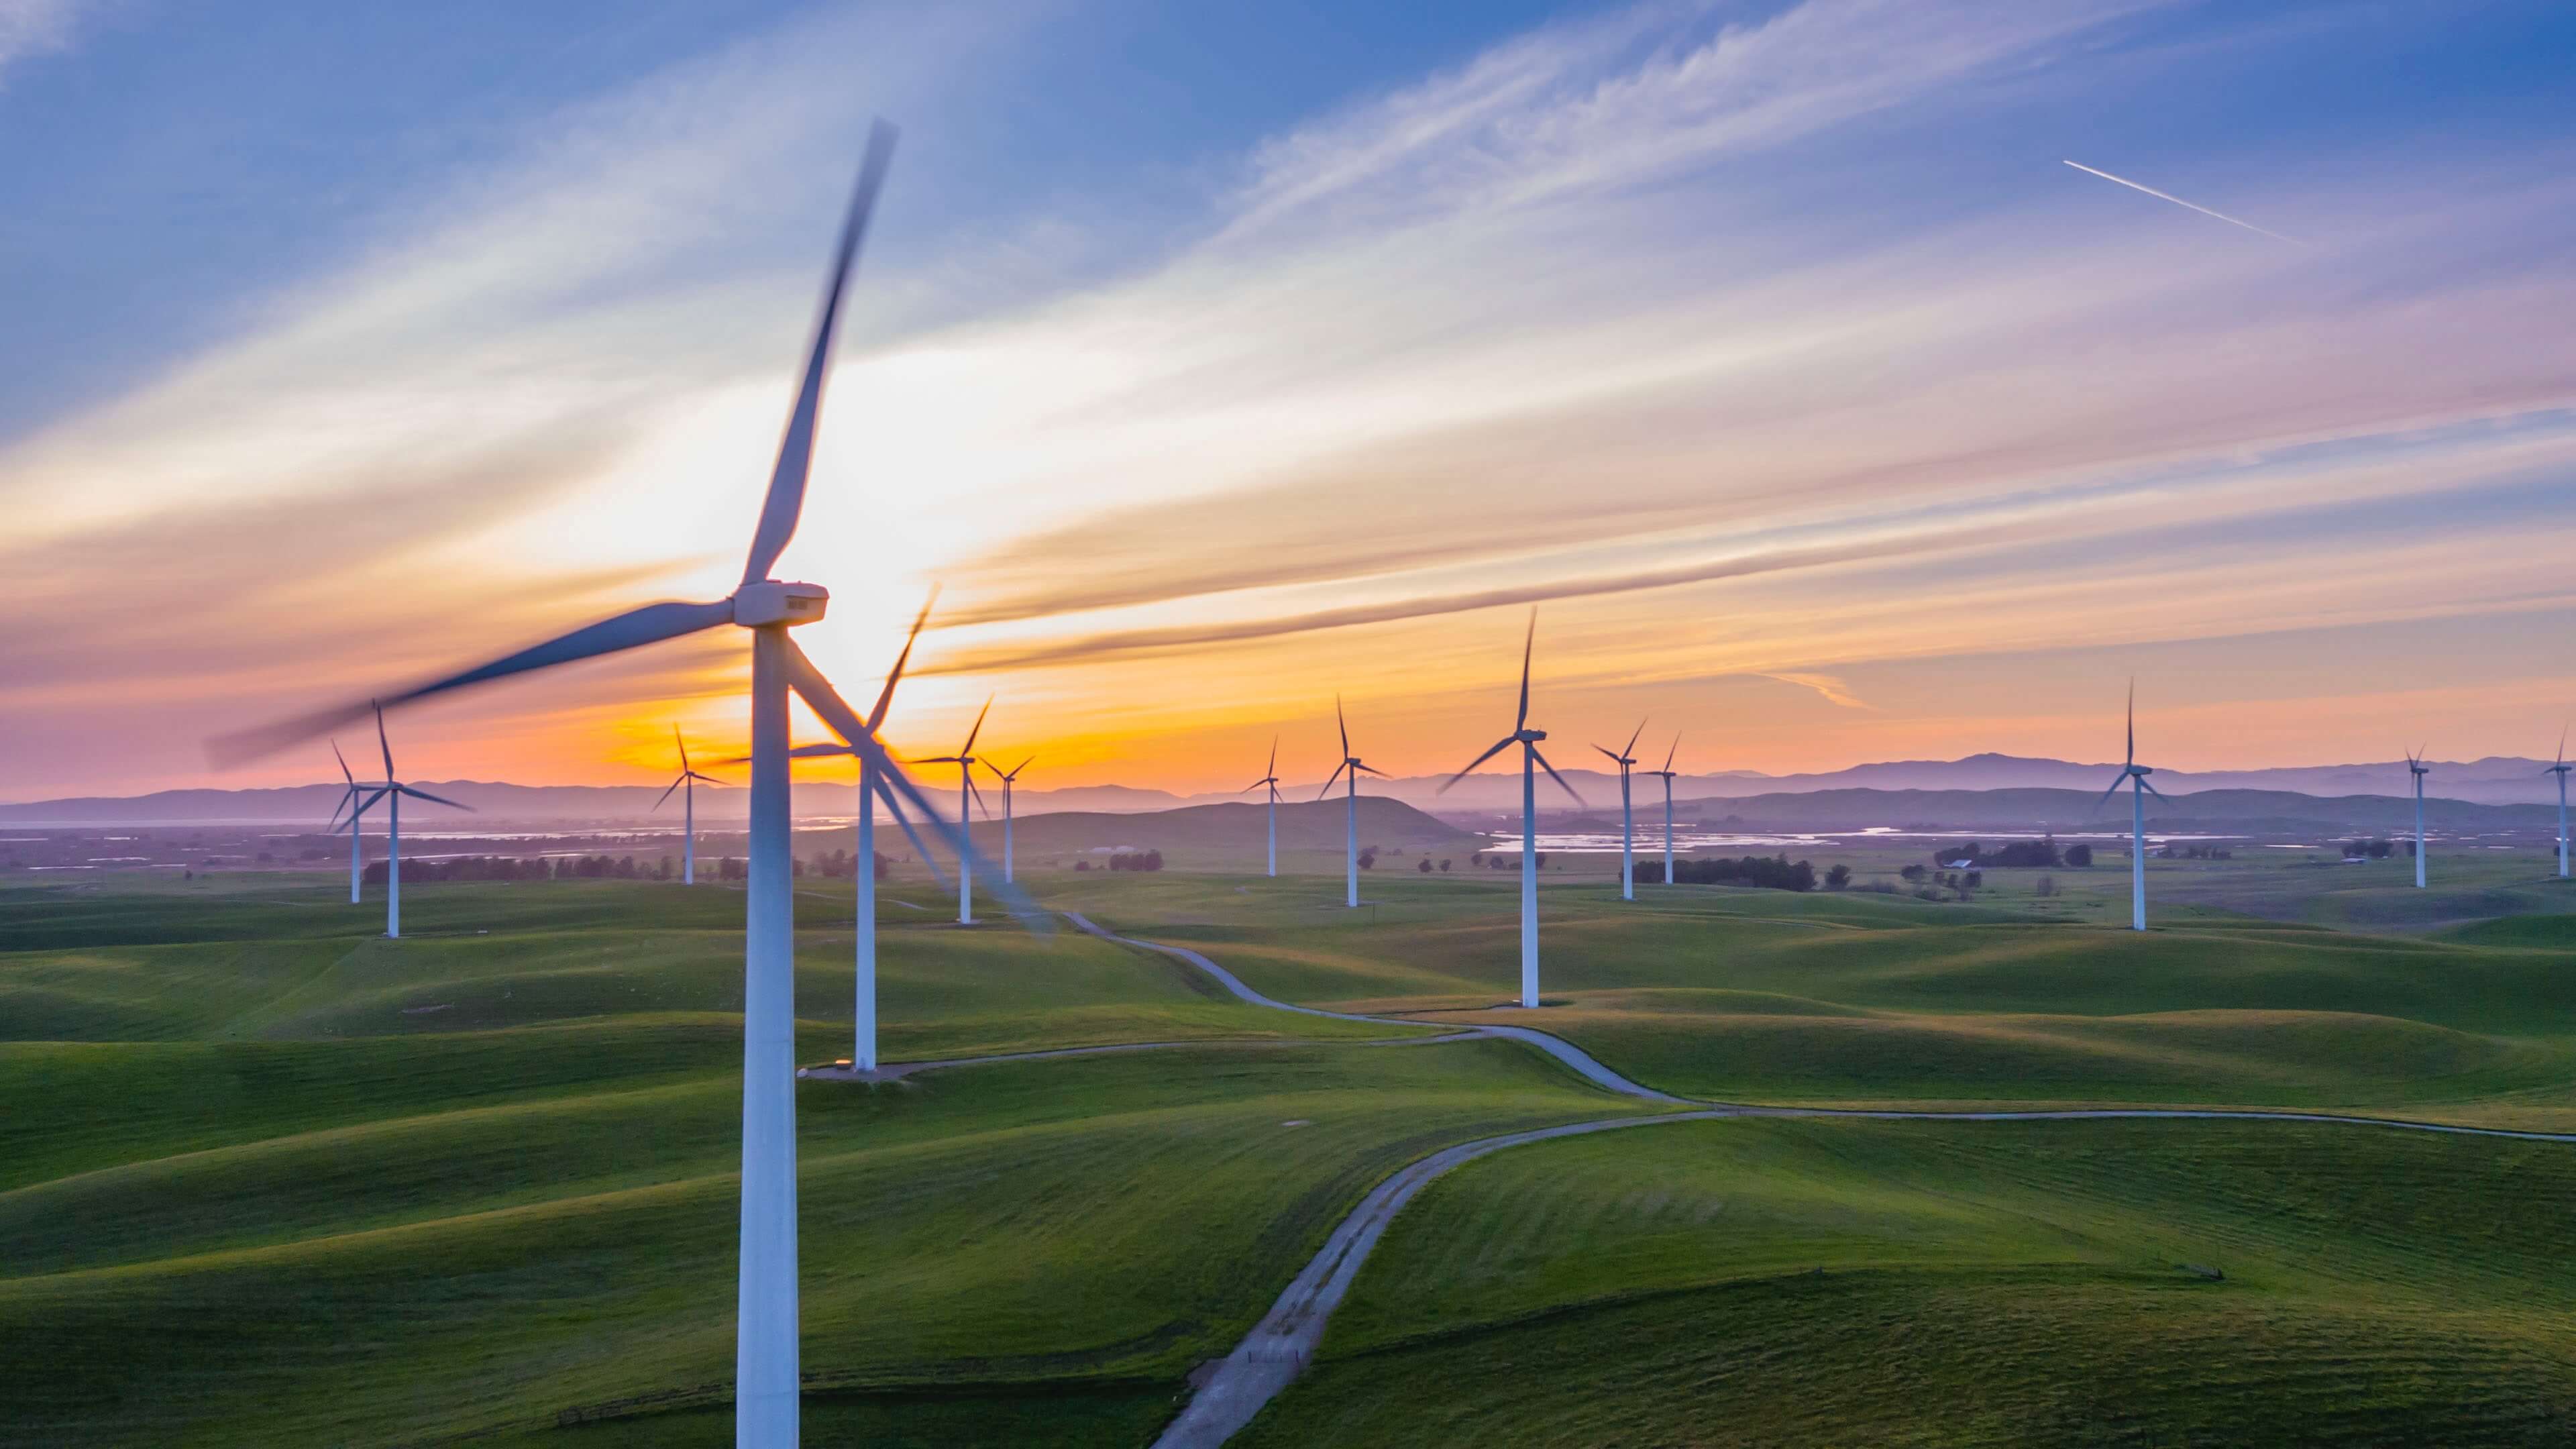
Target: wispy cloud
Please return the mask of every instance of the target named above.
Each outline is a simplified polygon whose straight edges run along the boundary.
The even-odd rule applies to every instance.
[[[14,65],[27,58],[66,49],[86,11],[96,8],[79,0],[0,0],[0,78]]]

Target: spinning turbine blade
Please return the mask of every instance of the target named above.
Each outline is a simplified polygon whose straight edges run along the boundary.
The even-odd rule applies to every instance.
[[[1496,743],[1467,766],[1458,771],[1437,787],[1435,794],[1443,793],[1479,766],[1517,741],[1512,737],[1507,737]]]
[[[1319,801],[1329,794],[1333,785],[1339,780],[1343,772],[1349,766],[1346,760],[1343,764],[1337,765],[1336,769],[1319,790],[1317,798]]]
[[[1341,697],[1337,693],[1336,700],[1336,717],[1340,735],[1342,755],[1347,758],[1350,752],[1346,720],[1344,715]]]
[[[906,641],[867,719],[868,726],[872,731],[881,728],[897,683],[904,674],[911,650],[938,596],[938,590],[935,585],[931,590],[908,633]]]
[[[820,405],[836,336],[841,303],[889,161],[897,132],[880,119],[872,124],[864,160],[846,219],[798,397],[782,441],[742,580],[745,585],[765,580],[797,528],[805,492]]]
[[[1626,758],[1632,754],[1638,740],[1642,735],[1645,720],[1641,719],[1640,724],[1632,735],[1631,740],[1621,749],[1620,756],[1624,762],[1634,763]]]
[[[980,734],[980,728],[986,717],[993,699],[990,695],[977,716],[958,758],[959,762],[963,763],[972,756],[972,751],[976,740]]]
[[[1515,732],[1525,728],[1529,704],[1531,663],[1537,607],[1533,605],[1525,638],[1524,660],[1520,686],[1518,709],[1516,717]]]
[[[1607,749],[1597,745],[1590,746],[1615,763],[1625,763],[1620,756]]]
[[[2101,808],[2115,795],[2118,789],[2131,777],[2125,773],[2115,780],[2091,809],[2085,819],[2089,820],[2097,817]]]
[[[390,785],[395,781],[395,774],[384,724],[382,706],[376,703],[373,707],[384,762],[386,782]]]
[[[2134,677],[2129,683],[2127,714],[2127,739],[2125,764],[2134,764]]]
[[[979,811],[983,813],[989,821],[992,817],[979,788],[974,785],[970,770],[964,777],[968,793]]]
[[[1553,780],[1572,798],[1579,807],[1588,809],[1588,802],[1560,775],[1552,764],[1547,761],[1546,757],[1532,746],[1531,755],[1548,775]]]
[[[1662,773],[1669,775],[1672,768],[1673,761],[1677,753],[1679,735],[1678,731],[1673,744],[1668,751],[1668,757]]]
[[[2171,799],[2163,795],[2162,791],[2156,787],[2144,776],[2138,777],[2140,786],[2148,793],[2156,796],[2161,799]]]
[[[685,744],[675,723],[673,727],[675,743],[682,767],[682,774],[685,778],[692,771]]]
[[[818,743],[793,748],[788,752],[790,758],[812,758],[849,755],[853,753],[846,745]],[[740,764],[748,762],[748,756],[729,760],[724,763]]]
[[[1383,777],[1387,773],[1373,767],[1360,763],[1354,763],[1353,770]]]
[[[684,776],[674,780],[661,797],[658,797],[653,809],[658,810],[672,794],[677,792],[688,777]]]
[[[335,758],[343,772],[345,780],[353,792],[355,788],[354,776],[334,740],[331,745]]]
[[[869,787],[876,792],[907,839],[911,842],[918,857],[933,873],[935,885],[947,889],[947,880],[933,853],[913,825],[899,798],[878,773],[871,770],[869,774]],[[872,860],[866,868],[874,869]]]
[[[475,807],[450,800],[407,785],[393,787],[401,794],[471,812],[475,811]]]
[[[1274,741],[1268,764],[1265,771],[1266,777],[1276,778],[1276,754],[1278,743],[1278,736],[1274,733]],[[2562,756],[2563,754],[2563,738],[2562,740]]]

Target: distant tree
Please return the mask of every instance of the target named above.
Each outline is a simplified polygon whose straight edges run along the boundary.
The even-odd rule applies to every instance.
[[[1450,871],[1452,866],[1452,860],[1449,858],[1442,858],[1438,864],[1438,868],[1442,873],[1446,873]]]
[[[1839,891],[1848,887],[1852,874],[1850,867],[1843,863],[1836,863],[1827,870],[1824,877],[1824,884],[1828,889]]]
[[[2068,867],[2081,869],[2090,867],[2093,863],[2093,850],[2090,844],[2080,842],[2066,848],[2063,854],[2063,864]]]
[[[1091,863],[1087,860],[1077,860],[1074,864],[1073,869],[1078,872],[1088,872],[1091,868]]]
[[[1898,874],[1909,883],[1922,883],[1929,873],[1926,867],[1918,863],[1905,865]]]
[[[2041,897],[2053,897],[2058,891],[2052,876],[2043,874],[2036,878],[2033,885],[2034,895]]]
[[[1427,858],[1419,860],[1417,867],[1418,872],[1426,875],[1432,873],[1434,869],[1433,863]]]
[[[1376,862],[1376,848],[1372,846],[1361,851],[1357,858],[1357,863],[1360,869],[1367,870],[1373,869]]]
[[[1969,870],[1962,876],[1962,885],[1968,889],[1974,889],[1981,888],[1983,883],[1983,875],[1981,870]]]
[[[1545,852],[1534,852],[1534,867],[1542,870],[1547,867],[1548,857]]]
[[[891,862],[883,852],[873,852],[873,878],[879,881],[886,880],[890,875]]]
[[[1813,890],[1820,879],[1810,861],[1790,862],[1784,855],[1775,857],[1711,858],[1676,861],[1673,876],[1678,883],[1746,885],[1803,892]],[[1638,882],[1657,885],[1664,881],[1661,861],[1638,862],[1635,872]]]

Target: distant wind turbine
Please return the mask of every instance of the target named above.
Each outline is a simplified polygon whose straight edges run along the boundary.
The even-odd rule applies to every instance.
[[[1664,883],[1669,886],[1675,882],[1673,799],[1673,784],[1676,774],[1672,767],[1677,752],[1679,732],[1670,748],[1665,766],[1656,772],[1647,772],[1662,779],[1664,786],[1665,827],[1664,838]]]
[[[992,701],[988,696],[958,754],[954,756],[913,759],[907,763],[926,764],[956,764],[960,769],[960,785],[958,831],[960,840],[969,838],[971,823],[970,808],[982,808],[980,792],[974,785],[972,767],[977,761],[973,748]],[[959,864],[959,924],[973,924],[973,890],[971,860],[961,853]]]
[[[1002,860],[1003,878],[1006,884],[1015,880],[1013,858],[1013,787],[1017,778],[1034,760],[1034,754],[1008,772],[1003,772],[988,761],[983,761],[988,771],[995,774],[1005,792],[1005,807],[1002,818],[1004,851]]]
[[[1346,777],[1346,906],[1356,910],[1360,904],[1358,884],[1359,856],[1356,831],[1356,783],[1360,773],[1384,775],[1351,753],[1346,720],[1339,695],[1335,702],[1343,759],[1319,791],[1318,801],[1329,795],[1332,784]],[[1274,871],[1275,875],[1275,810],[1274,806]]]
[[[1618,753],[1595,744],[1594,749],[1618,765],[1621,792],[1623,829],[1621,857],[1621,884],[1623,900],[1634,900],[1633,857],[1633,815],[1631,793],[1631,768],[1637,762],[1629,755],[1642,733],[1644,721],[1642,720],[1630,741]],[[1667,879],[1670,874],[1669,859],[1667,865]]]
[[[349,811],[350,855],[350,900],[353,905],[361,902],[362,852],[360,825],[363,812],[385,796],[386,791],[381,787],[359,785],[333,740],[332,750],[344,775],[346,788],[334,812],[330,827],[335,829],[342,810]]]
[[[1268,875],[1274,879],[1277,874],[1276,809],[1280,794],[1276,772],[1277,736],[1274,742],[1265,776],[1245,789],[1247,793],[1267,787],[1268,847]]]
[[[2414,835],[2414,872],[2416,889],[2426,888],[2426,838],[2424,808],[2425,777],[2430,773],[2422,758],[2424,751],[2420,749],[2406,755],[2413,785],[2415,822]]]
[[[1537,831],[1533,766],[1541,768],[1582,807],[1583,800],[1536,748],[1547,737],[1544,731],[1528,728],[1531,659],[1537,610],[1533,607],[1526,637],[1515,729],[1438,787],[1441,794],[1490,758],[1517,743],[1522,747],[1523,809],[1521,907],[1521,1005],[1532,1010],[1538,1007],[1538,930],[1535,839]]]
[[[469,811],[473,808],[399,782],[395,775],[381,709],[378,705],[375,712],[385,771],[385,782],[370,799],[383,798],[388,808],[388,881],[386,938],[399,939],[400,931],[399,800],[406,796]]]
[[[889,806],[897,795],[929,814],[930,803],[887,755],[882,744],[790,637],[790,629],[822,619],[830,596],[821,586],[770,577],[800,518],[842,298],[895,143],[893,127],[875,125],[827,281],[827,290],[739,587],[723,600],[649,604],[386,700],[397,704],[511,675],[604,655],[729,625],[751,631],[752,766],[745,944],[743,1119],[734,1400],[737,1449],[792,1449],[799,1437],[800,1375],[794,1103],[793,897],[788,745],[789,694],[802,698],[832,732],[876,767]],[[217,763],[242,763],[366,715],[361,702],[211,742]],[[960,859],[972,858],[971,841],[957,840]],[[1037,920],[1033,902],[1020,907]]]
[[[674,791],[682,792],[684,800],[684,840],[683,885],[694,885],[694,782],[720,784],[724,782],[694,771],[678,728],[675,723],[674,736],[680,762],[680,773],[653,808],[657,811]]]
[[[2129,694],[2126,756],[2123,769],[2093,808],[2096,812],[2125,784],[2131,786],[2133,798],[2133,930],[2144,931],[2146,927],[2144,884],[2145,840],[2143,826],[2143,799],[2146,792],[2165,798],[2146,778],[2153,770],[2135,763],[2134,720],[2134,683],[2132,679]]]
[[[2568,774],[2572,767],[2564,760],[2566,733],[2563,729],[2556,762],[2543,772],[2556,776],[2559,804],[2559,823],[2557,847],[2558,874],[2561,879],[2569,879],[2569,838],[2567,792]]]

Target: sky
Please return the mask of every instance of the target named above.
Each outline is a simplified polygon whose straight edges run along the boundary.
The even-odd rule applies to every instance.
[[[868,119],[904,128],[845,323],[803,523],[778,572],[831,588],[831,615],[798,638],[849,695],[872,694],[923,597],[942,591],[887,730],[905,751],[947,753],[988,696],[992,753],[1039,756],[1026,784],[1228,789],[1257,776],[1274,734],[1290,781],[1330,771],[1337,694],[1360,754],[1397,775],[1455,769],[1509,728],[1524,625],[1539,609],[1533,715],[1562,763],[1637,726],[1691,770],[1799,771],[1986,751],[2117,760],[2122,692],[2136,679],[2141,760],[2183,770],[2550,752],[2576,705],[2576,92],[2576,11],[2553,0],[2198,4],[2127,0],[1655,0],[1627,5],[983,1],[970,6],[616,0],[393,6],[0,0],[0,511],[0,800],[334,778],[321,744],[218,774],[206,737],[420,681],[653,598],[721,598],[738,577]],[[725,630],[408,708],[393,722],[405,777],[658,783],[675,723],[709,756],[746,738],[747,647]]]

